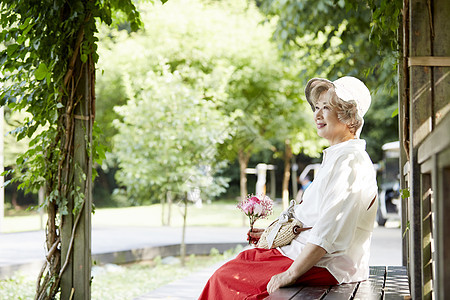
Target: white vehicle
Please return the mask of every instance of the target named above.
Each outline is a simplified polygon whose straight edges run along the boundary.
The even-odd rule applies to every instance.
[[[384,226],[388,219],[394,219],[399,220],[401,212],[401,207],[399,175],[399,141],[395,142],[387,143],[382,146],[384,153],[383,161],[378,165],[380,166],[378,170],[381,175],[381,180],[379,180],[379,205],[376,219],[379,226]]]

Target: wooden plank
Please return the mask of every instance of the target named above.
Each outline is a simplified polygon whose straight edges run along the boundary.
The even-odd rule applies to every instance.
[[[431,174],[421,174],[421,183],[422,191],[421,189],[422,199],[422,217],[421,215],[422,223],[422,259],[423,263],[422,282],[423,292],[422,299],[432,299],[433,271],[432,248],[432,221],[431,198],[432,193],[431,178]]]
[[[433,13],[433,27],[434,31],[433,48],[433,56],[450,56],[450,25],[449,21],[450,11],[450,2],[447,0],[434,0],[432,5]],[[435,125],[439,124],[440,122],[450,110],[449,98],[450,92],[450,67],[433,67],[434,87],[434,101]]]
[[[450,146],[450,136],[449,132],[450,126],[450,117],[447,117],[443,120],[442,120],[438,126],[436,126],[435,130],[430,134],[419,148],[418,151],[418,162],[422,163],[427,160],[432,156],[446,149]]]
[[[295,295],[292,299],[312,299],[310,300],[317,299],[322,299],[329,291],[332,287],[330,286],[313,286],[315,287],[309,286],[311,287],[304,287],[300,292]]]
[[[450,299],[450,257],[449,253],[450,245],[450,217],[449,219],[450,210],[450,147],[437,155],[437,160],[436,175],[433,179],[433,185],[435,201],[437,206],[436,216],[437,218],[436,222],[438,229],[436,256],[436,270],[437,278],[435,288],[436,295],[435,299]],[[450,115],[445,118],[449,119]]]
[[[450,66],[450,57],[436,56],[420,56],[418,57],[409,57],[408,60],[408,66]]]
[[[432,67],[414,66],[409,68],[410,112],[410,169],[409,184],[410,198],[408,202],[408,208],[410,227],[408,232],[409,238],[409,257],[408,266],[411,279],[412,296],[416,299],[420,299],[422,295],[422,253],[421,212],[420,177],[420,166],[418,163],[418,148],[426,137],[430,134],[433,125],[432,100]],[[426,56],[432,56],[432,48],[430,26],[430,14],[428,4],[426,0],[409,0],[409,39],[410,43],[409,48],[409,57]]]
[[[385,266],[370,266],[370,272],[369,279],[365,281],[361,282],[355,295],[353,299],[370,300],[381,299],[383,294],[383,288],[385,280],[386,268]]]
[[[87,153],[87,142],[91,142],[92,120],[82,117],[91,115],[90,110],[92,104],[89,86],[90,85],[89,74],[87,67],[90,64],[85,64],[83,68],[80,67],[81,62],[77,62],[76,68],[80,68],[81,79],[76,92],[76,97],[81,99],[75,110],[75,114],[81,116],[75,119],[74,124],[73,142],[74,152],[73,161],[70,168],[69,184],[79,187],[80,192],[85,195],[85,203],[81,211],[79,221],[75,233],[73,243],[72,250],[67,267],[61,277],[61,299],[86,300],[91,299],[90,287],[91,275],[91,231],[92,193],[92,161],[88,158],[92,155]],[[62,221],[61,245],[62,251],[62,262],[65,261],[68,251],[72,233],[72,229],[76,221],[77,216],[73,216],[74,200],[74,195],[68,195],[68,215],[63,216]],[[90,139],[87,141],[86,136]]]
[[[432,74],[433,78],[433,91],[434,95],[433,100],[434,125],[436,128],[433,133],[434,140],[430,141],[431,149],[423,149],[428,151],[433,165],[432,177],[433,203],[433,210],[435,217],[433,230],[435,247],[435,252],[433,258],[436,267],[434,275],[433,297],[436,299],[449,299],[450,295],[450,286],[449,288],[450,272],[448,266],[450,265],[449,256],[447,251],[450,246],[449,230],[450,224],[448,216],[450,212],[449,198],[450,164],[445,162],[445,157],[450,155],[449,142],[450,116],[449,118],[450,104],[449,98],[450,92],[450,68],[446,67],[435,67]],[[450,26],[448,21],[448,17],[450,13],[450,2],[447,0],[435,0],[431,1],[432,13],[432,22],[431,22],[433,38],[432,53],[433,56],[450,56]]]
[[[292,299],[298,292],[304,288],[303,286],[294,286],[290,287],[284,287],[279,289],[264,299],[277,300],[285,300]]]
[[[384,299],[390,299],[388,300],[399,299],[407,299],[410,295],[408,277],[406,272],[406,268],[402,266],[388,266],[387,268],[385,285],[384,290]]]
[[[347,300],[352,299],[358,288],[359,284],[359,282],[357,283],[351,283],[334,286],[330,289],[330,290],[326,295],[324,299],[329,300]]]
[[[432,122],[431,118],[432,112],[432,107],[430,104],[432,100],[431,88],[432,84],[431,71],[431,67],[415,66],[409,67],[410,89],[410,131],[411,144],[414,148],[418,147],[423,139],[431,132],[432,126]],[[429,17],[427,3],[423,0],[410,0],[410,50],[409,57],[424,56],[431,56],[431,49]]]
[[[70,213],[62,216],[61,237],[61,261],[63,264],[66,260],[70,242],[70,238],[72,233],[72,226],[74,219],[72,212],[73,208],[73,201],[68,201],[67,208]],[[66,270],[62,273],[60,285],[61,289],[61,295],[70,295],[73,285],[73,271],[72,273],[73,265],[73,256],[69,256],[69,261],[67,265]]]
[[[75,118],[74,147],[74,165],[80,167],[75,169],[74,185],[79,186],[81,192],[85,195],[84,199],[85,203],[82,210],[79,212],[81,216],[75,232],[75,238],[73,252],[73,284],[74,292],[72,300],[87,300],[91,299],[90,287],[91,273],[91,231],[92,185],[92,176],[91,172],[92,168],[92,163],[89,157],[93,154],[87,152],[87,143],[92,143],[92,121],[88,118]],[[91,116],[90,110],[92,103],[90,92],[89,68],[87,66],[90,64],[85,64],[82,70],[83,75],[80,81],[80,93],[84,94],[74,113],[81,116]],[[62,299],[67,295],[61,295]]]

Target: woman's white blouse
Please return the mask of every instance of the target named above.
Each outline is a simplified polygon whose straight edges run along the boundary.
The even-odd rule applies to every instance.
[[[306,226],[313,229],[301,232],[291,244],[278,249],[285,255],[295,260],[306,244],[311,243],[321,247],[328,252],[315,266],[327,268],[339,283],[355,282],[367,279],[369,274],[370,243],[376,215],[377,201],[370,206],[371,201],[376,197],[377,193],[376,173],[373,164],[365,150],[366,144],[364,140],[356,139],[334,145],[324,150],[322,164],[311,185],[305,190],[302,203],[295,208],[296,217]]]

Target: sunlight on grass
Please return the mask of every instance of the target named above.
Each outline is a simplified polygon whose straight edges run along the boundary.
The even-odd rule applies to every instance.
[[[0,280],[0,299],[12,299],[16,300],[34,299],[35,288],[36,284],[36,278],[28,274],[24,274],[18,271],[15,275],[10,278]]]
[[[192,255],[186,259],[186,267],[181,267],[179,263],[168,265],[164,265],[160,257],[158,257],[151,261],[146,261],[123,265],[114,265],[110,264],[102,266],[94,266],[92,270],[93,282],[92,280],[91,297],[94,300],[101,300],[106,299],[111,300],[118,299],[116,300],[132,299],[150,292],[155,289],[176,280],[187,276],[199,270],[230,258],[242,250],[242,246],[235,249],[231,249],[220,255],[216,249],[212,249],[210,256],[198,256]],[[0,280],[0,299],[34,299],[35,277],[18,272],[12,278]]]
[[[96,209],[95,213],[92,217],[92,221],[93,227],[157,227],[162,226],[162,209],[160,203],[155,205],[120,208],[114,208]],[[214,202],[210,204],[204,204],[201,208],[189,203],[188,209],[187,226],[245,227],[249,226],[248,220],[239,209],[236,208],[236,204],[229,202]],[[14,232],[40,230],[40,217],[38,213],[30,211],[28,216],[11,216],[5,217],[2,232]],[[182,206],[173,203],[171,211],[171,226],[176,227],[181,227],[183,223],[182,214],[181,215]],[[281,204],[275,204],[274,209],[274,214],[265,220],[260,220],[256,222],[256,227],[265,227],[281,213]],[[45,227],[46,217],[44,214],[43,224]]]
[[[155,205],[124,208],[105,209],[97,210],[93,218],[93,226],[117,226],[124,227],[131,226],[158,227],[162,225],[162,211],[160,203]],[[239,209],[237,209],[235,204],[227,203],[213,203],[209,204],[204,204],[201,208],[191,204],[188,209],[187,222],[187,226],[207,226],[230,227],[244,227],[248,226],[248,220]],[[176,227],[181,227],[183,223],[181,211],[182,207],[173,203],[171,213],[171,226]],[[281,205],[275,205],[274,214],[266,220],[257,221],[256,225],[260,227],[266,226],[281,213]]]
[[[2,226],[2,232],[6,233],[11,232],[18,232],[31,231],[40,230],[45,227],[47,216],[46,214],[43,215],[42,220],[42,228],[41,227],[41,218],[39,214],[35,212],[29,212],[29,214],[25,216],[9,216],[5,217]]]

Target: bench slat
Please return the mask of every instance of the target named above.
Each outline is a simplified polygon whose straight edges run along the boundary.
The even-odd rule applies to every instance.
[[[346,300],[351,299],[358,288],[359,283],[349,283],[340,285],[336,286],[333,286],[329,292],[326,295],[324,299],[327,300]]]
[[[409,288],[409,284],[406,269],[406,267],[400,266],[388,266],[387,269],[385,285],[384,292],[384,299],[402,299],[402,300],[406,297],[410,296]]]
[[[377,300],[386,299],[388,300],[399,299],[403,300],[410,295],[408,279],[406,271],[406,267],[398,266],[371,266],[369,279],[359,283],[352,283],[335,286],[308,286],[310,287],[296,286],[281,288],[267,298],[272,300],[291,299],[306,299],[343,300],[359,299],[360,300]]]
[[[331,288],[330,286],[308,286],[300,290],[300,292],[295,295],[292,299],[304,299],[302,300],[309,299],[322,299],[328,292]]]
[[[385,278],[386,268],[385,266],[371,266],[369,273],[369,279],[365,281],[361,282],[355,295],[353,299],[364,300],[377,300],[382,299],[384,282]]]
[[[291,299],[300,291],[305,287],[302,286],[295,286],[291,287],[284,287],[277,290],[273,293],[264,299],[277,300],[286,300]]]

